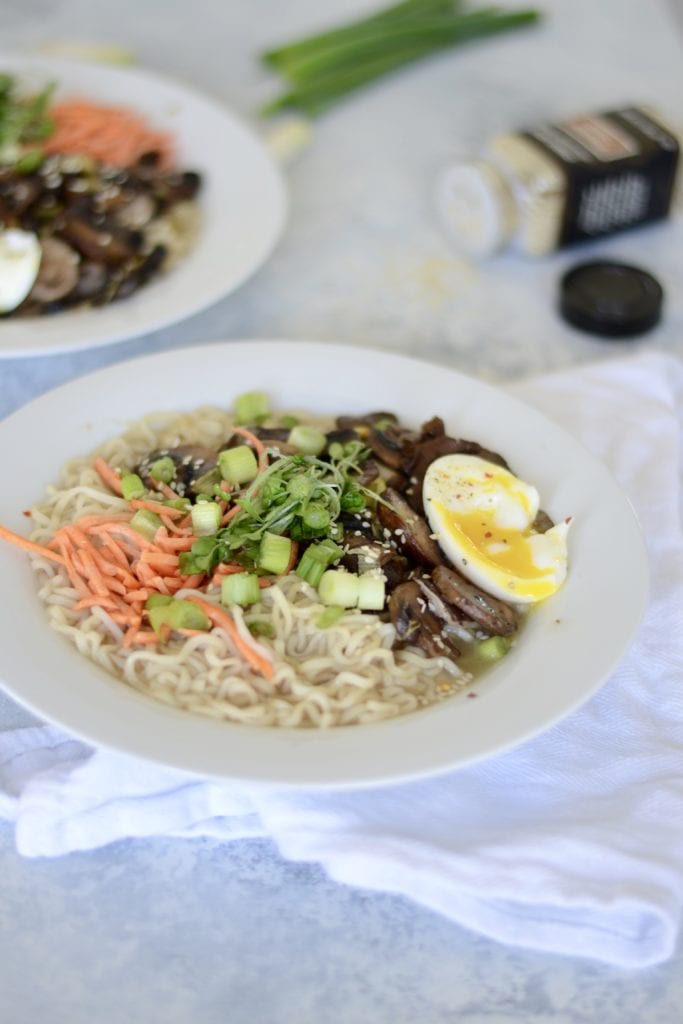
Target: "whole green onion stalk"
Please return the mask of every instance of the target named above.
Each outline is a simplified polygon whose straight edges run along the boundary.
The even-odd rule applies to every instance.
[[[527,26],[540,20],[540,12],[534,9],[509,10],[493,6],[470,10],[459,0],[404,0],[364,19],[266,51],[261,56],[263,61],[280,75],[285,84],[284,92],[262,108],[262,113],[269,114],[292,108],[314,118],[347,95],[378,78],[438,51],[479,38]]]

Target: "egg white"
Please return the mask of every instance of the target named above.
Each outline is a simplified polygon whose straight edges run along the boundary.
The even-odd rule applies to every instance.
[[[28,295],[37,277],[41,260],[41,247],[37,235],[14,227],[0,232],[0,312],[5,313],[16,309]]]
[[[537,532],[532,526],[539,509],[539,496],[537,490],[497,464],[473,455],[452,454],[439,457],[428,468],[423,483],[423,499],[426,516],[435,539],[458,571],[487,593],[506,601],[528,604],[543,600],[557,591],[567,577],[567,541],[570,519],[565,519],[544,533]]]

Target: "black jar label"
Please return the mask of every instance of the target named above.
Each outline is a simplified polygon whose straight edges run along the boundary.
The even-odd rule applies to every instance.
[[[558,244],[566,245],[613,233],[620,230],[667,217],[671,206],[679,158],[679,143],[675,136],[641,109],[630,107],[597,115],[581,116],[558,123],[543,126],[521,133],[560,164],[566,179],[566,200]]]

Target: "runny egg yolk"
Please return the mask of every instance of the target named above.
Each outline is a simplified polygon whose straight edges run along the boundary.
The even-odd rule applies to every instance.
[[[423,494],[426,515],[435,538],[455,567],[480,588],[501,599],[521,603],[532,603],[550,596],[562,585],[567,571],[567,534],[570,520],[565,520],[542,534],[532,527],[540,507],[537,490],[502,467],[476,456],[455,454],[441,457],[430,465],[425,476]]]

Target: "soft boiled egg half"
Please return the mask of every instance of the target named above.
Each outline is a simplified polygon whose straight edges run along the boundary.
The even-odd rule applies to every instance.
[[[0,232],[0,313],[10,312],[19,306],[28,295],[37,277],[41,260],[41,247],[37,235],[13,227]]]
[[[567,536],[571,519],[567,518],[542,534],[532,527],[540,507],[537,490],[497,464],[473,455],[449,454],[438,458],[428,467],[423,484],[423,499],[425,511],[432,533],[444,552],[461,574],[487,593],[509,602],[534,603],[554,594],[564,581],[567,571]]]

